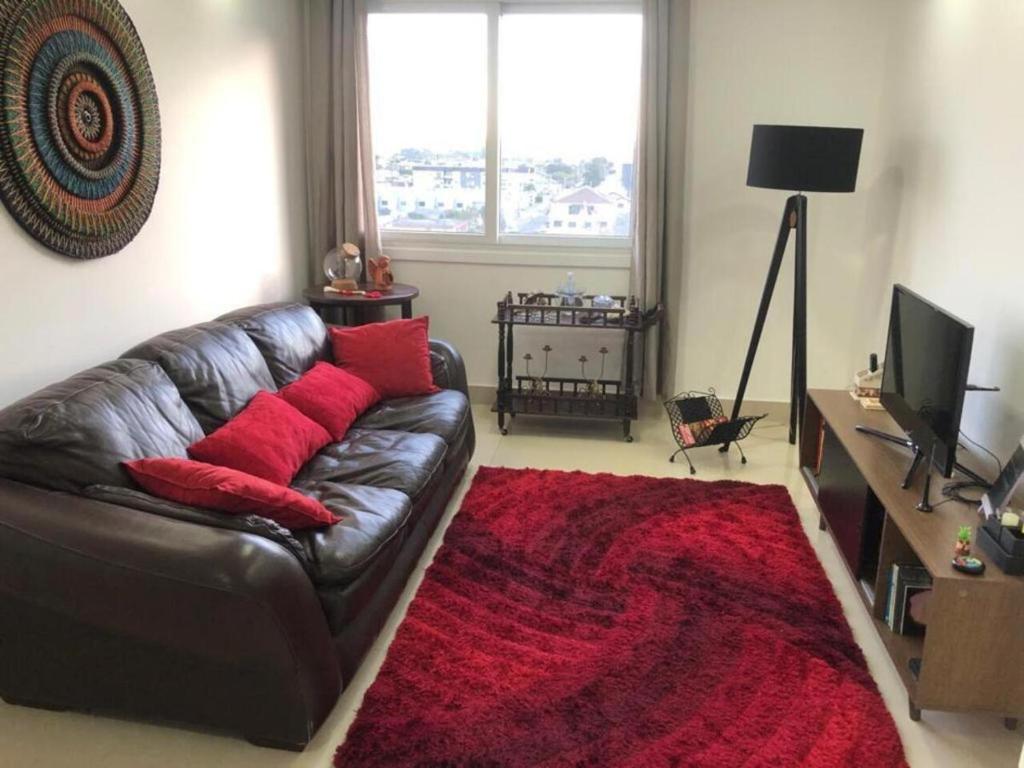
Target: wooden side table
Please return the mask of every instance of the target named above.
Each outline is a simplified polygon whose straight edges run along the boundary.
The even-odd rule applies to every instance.
[[[345,325],[359,325],[365,322],[366,309],[399,305],[401,309],[401,318],[406,319],[412,318],[412,302],[419,294],[419,289],[413,285],[394,283],[390,291],[376,298],[359,295],[345,295],[337,293],[324,292],[322,287],[307,288],[303,292],[303,296],[325,322],[335,322]],[[360,289],[369,291],[373,289],[371,285],[360,284]]]

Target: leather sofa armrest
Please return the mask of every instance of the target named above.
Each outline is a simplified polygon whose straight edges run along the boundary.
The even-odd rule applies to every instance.
[[[0,692],[4,697],[73,708],[128,709],[161,719],[201,722],[241,732],[252,740],[302,748],[335,704],[341,685],[340,672],[326,620],[312,583],[294,556],[280,545],[260,536],[182,521],[71,494],[51,491],[0,479],[0,637],[4,637],[4,663],[0,675]],[[137,660],[141,670],[166,665],[137,680],[122,665]],[[207,688],[188,678],[210,681]]]
[[[458,351],[448,342],[436,339],[430,339],[429,343],[433,378],[435,385],[444,389],[454,389],[460,391],[469,398],[467,378],[464,360]]]
[[[83,495],[92,499],[196,524],[254,534],[270,540],[280,545],[298,560],[307,574],[312,578],[314,566],[302,545],[289,530],[270,520],[255,514],[231,515],[182,504],[154,496],[142,491],[120,486],[92,485],[83,489]]]

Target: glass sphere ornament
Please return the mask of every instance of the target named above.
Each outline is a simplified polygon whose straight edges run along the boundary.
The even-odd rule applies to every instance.
[[[332,248],[325,256],[323,262],[323,271],[329,282],[344,278],[344,259],[339,248]]]
[[[350,243],[344,243],[339,247],[331,249],[324,258],[323,265],[324,273],[328,281],[343,280],[350,280],[358,282],[362,276],[363,266],[360,251],[356,246]]]

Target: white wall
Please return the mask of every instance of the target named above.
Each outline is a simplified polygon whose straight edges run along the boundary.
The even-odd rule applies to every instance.
[[[1024,204],[1021,171],[1024,167],[1024,103],[1019,96],[1024,60],[1024,4],[1010,0],[975,3],[950,0],[904,2],[892,28],[894,57],[887,86],[886,117],[893,127],[882,157],[892,176],[901,180],[902,192],[894,217],[897,222],[895,256],[885,282],[901,281],[976,326],[970,378],[974,383],[1001,385],[1000,394],[968,394],[962,426],[966,434],[984,443],[1005,460],[1024,431],[1024,241],[1020,225]],[[880,317],[876,334],[881,338],[884,322]]]
[[[48,251],[31,239],[4,210],[0,210],[0,359],[4,360],[0,388],[0,406],[73,372],[113,357],[152,334],[202,320],[242,305],[294,296],[306,280],[306,241],[301,85],[301,4],[295,0],[122,0],[148,52],[160,103],[163,147],[160,184],[151,217],[136,239],[121,252],[95,261],[77,262]]]
[[[809,384],[813,387],[846,387],[871,350],[883,353],[892,282],[903,282],[976,326],[971,381],[1002,386],[1002,394],[968,394],[962,428],[1005,458],[1024,431],[1024,259],[1019,221],[1024,210],[1024,101],[1016,97],[1024,64],[1024,4],[1014,1],[918,0],[845,2],[841,0],[692,0],[690,92],[686,166],[681,322],[675,371],[677,389],[713,385],[727,395],[735,391],[786,193],[744,187],[752,123],[767,122],[860,126],[866,129],[856,194],[809,196]],[[792,298],[792,247],[791,243],[748,391],[748,399],[788,401]]]
[[[691,18],[690,85],[684,205],[680,324],[675,371],[675,389],[713,387],[729,397],[735,393],[787,193],[745,187],[752,124],[779,123],[864,127],[865,135],[856,194],[809,194],[808,379],[810,387],[846,387],[872,351],[884,352],[884,345],[872,334],[887,298],[880,276],[891,256],[893,212],[872,207],[878,190],[889,190],[896,182],[886,164],[883,86],[887,75],[887,21],[891,0],[775,0],[693,0]],[[793,284],[793,244],[791,240],[747,392],[747,399],[788,401]]]

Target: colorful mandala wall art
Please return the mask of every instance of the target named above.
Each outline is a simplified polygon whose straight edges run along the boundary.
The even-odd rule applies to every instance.
[[[35,238],[54,251],[83,260],[117,252],[134,238],[150,214],[159,180],[160,130],[157,97],[145,51],[131,20],[117,0],[0,0],[0,196],[13,217]]]

